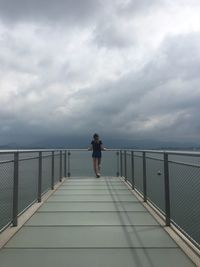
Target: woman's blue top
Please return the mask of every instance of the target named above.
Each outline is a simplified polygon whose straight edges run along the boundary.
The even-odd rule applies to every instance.
[[[100,140],[97,142],[93,140],[91,143],[92,147],[93,147],[93,151],[92,156],[94,158],[100,158],[101,156],[101,149],[102,141]]]

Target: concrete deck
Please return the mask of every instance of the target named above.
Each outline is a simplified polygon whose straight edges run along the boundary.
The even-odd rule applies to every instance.
[[[5,246],[0,252],[0,267],[21,267],[26,266],[33,267],[37,266],[60,267],[127,267],[173,267],[177,266],[186,267],[193,267],[195,266],[191,261],[137,199],[123,182],[117,178],[82,178],[78,179],[68,179],[62,185],[41,207],[26,223]]]

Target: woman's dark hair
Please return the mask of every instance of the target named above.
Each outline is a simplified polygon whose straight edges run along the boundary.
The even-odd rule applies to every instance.
[[[94,139],[98,139],[99,137],[99,136],[96,132],[93,136]]]

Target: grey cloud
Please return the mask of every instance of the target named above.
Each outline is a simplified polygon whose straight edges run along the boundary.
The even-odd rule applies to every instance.
[[[58,1],[50,0],[17,0],[19,1],[11,0],[0,0],[0,15],[4,20],[17,22],[33,20],[36,22],[39,20],[47,21],[56,23],[56,21],[64,20],[65,21],[77,23],[82,23],[85,21],[87,21],[90,16],[94,18],[101,8],[100,1],[87,0],[81,1],[83,0],[56,0]]]
[[[53,99],[51,94],[51,102],[48,101],[48,94],[44,100],[45,102],[35,106],[39,110],[42,115],[42,120],[38,122],[38,126],[33,125],[26,128],[37,129],[43,135],[52,124],[54,127],[51,132],[57,133],[56,128],[70,134],[77,132],[87,133],[96,129],[103,129],[102,132],[108,134],[114,132],[116,136],[133,137],[139,136],[145,138],[154,138],[163,140],[186,139],[194,136],[198,140],[199,119],[197,115],[200,111],[199,107],[200,91],[198,86],[200,83],[200,79],[197,71],[200,66],[200,61],[198,57],[199,49],[195,44],[199,39],[199,34],[193,35],[184,35],[166,39],[152,59],[143,69],[137,72],[130,72],[116,81],[107,81],[95,88],[93,87],[84,88],[72,94],[68,98],[63,95],[61,99],[57,98]],[[62,106],[68,108],[72,99],[75,103],[70,114],[60,115],[56,120],[51,120],[46,113],[52,113],[56,107]],[[145,128],[145,124],[160,117],[160,121],[151,127]],[[174,58],[177,53],[179,58]],[[18,117],[18,122],[23,119]],[[37,120],[37,109],[35,115]],[[30,112],[30,119],[33,115]],[[28,120],[25,117],[24,123]],[[43,123],[46,117],[46,124]],[[192,65],[192,69],[187,67]],[[180,134],[183,130],[184,134]]]
[[[127,73],[112,80],[107,77],[93,84],[83,85],[81,78],[89,72],[90,63],[86,68],[84,61],[80,61],[81,69],[73,69],[67,59],[60,62],[53,58],[50,54],[36,51],[30,47],[24,50],[25,45],[19,42],[19,47],[15,38],[5,38],[4,48],[10,42],[6,56],[0,52],[2,78],[5,71],[14,70],[22,74],[27,72],[31,75],[36,75],[37,79],[30,80],[30,84],[21,87],[19,91],[10,98],[10,102],[6,103],[12,109],[5,109],[6,113],[0,115],[0,122],[3,126],[0,130],[1,140],[22,140],[30,143],[34,140],[43,137],[64,135],[68,136],[87,135],[100,130],[103,135],[112,136],[113,132],[116,138],[150,138],[158,140],[187,140],[192,139],[200,142],[199,133],[200,125],[198,115],[200,111],[199,105],[200,93],[199,85],[200,81],[199,75],[200,65],[200,34],[196,33],[176,36],[166,38],[157,51],[142,69],[133,71],[131,66],[127,66]],[[99,46],[105,46],[111,48],[126,48],[135,41],[117,30],[118,23],[112,19],[96,28],[94,39]],[[15,21],[28,18],[33,18],[39,5],[39,1],[29,3],[34,11],[30,11],[23,1],[18,1],[19,6],[11,12],[11,1],[0,1],[1,12],[8,18],[13,12]],[[53,2],[48,1],[50,6],[47,11],[42,5],[37,18],[55,19],[57,15],[53,13]],[[72,14],[65,14],[72,19],[77,18],[81,9],[75,6],[78,2],[74,3],[67,1],[63,2],[59,1],[56,5],[60,3],[63,9],[66,3],[71,3]],[[96,14],[98,5],[85,12],[85,17],[81,15],[79,22],[83,20],[92,12],[92,16]],[[75,92],[67,89],[71,81],[79,82]],[[61,86],[63,91],[54,92],[49,89],[57,85]],[[35,102],[29,97],[32,92],[40,99]],[[139,1],[131,1],[131,5],[139,9]],[[60,15],[65,18],[64,11]],[[146,2],[141,1],[141,6]],[[94,45],[93,41],[88,45]],[[86,5],[91,2],[87,0]],[[43,0],[43,4],[48,2]]]
[[[200,58],[200,49],[199,47],[200,37],[199,33],[193,33],[191,34],[179,35],[172,37],[166,38],[158,49],[151,61],[144,68],[146,80],[154,75],[156,81],[160,80],[161,84],[166,82],[168,80],[181,78],[180,79],[190,80],[198,77]],[[154,72],[159,73],[159,75],[155,75]]]
[[[117,1],[109,0],[56,0],[58,1],[50,0],[17,0],[19,1],[11,0],[0,0],[0,21],[2,20],[6,23],[26,23],[28,22],[41,23],[55,27],[61,23],[64,23],[66,27],[77,25],[81,27],[86,26],[97,29],[96,34],[96,38],[100,43],[113,45],[115,41],[117,46],[126,46],[126,39],[130,41],[130,36],[125,33],[123,37],[119,36],[124,33],[119,31],[113,25],[108,24],[112,20],[112,16],[127,18],[130,14],[130,18],[143,14],[146,12],[150,12],[157,6],[165,5],[165,0],[132,0],[128,1],[116,0]],[[108,23],[107,26],[102,27],[99,25]],[[98,30],[102,35],[98,34]]]
[[[36,54],[28,41],[27,42],[25,41],[19,40],[19,38],[12,35],[12,33],[5,33],[1,35],[1,46],[0,57],[1,63],[0,70],[3,70],[8,72],[10,71],[14,71],[23,73],[27,73],[34,74],[36,69],[35,66],[35,61],[34,56],[37,56],[34,54]]]
[[[200,93],[199,85],[200,83],[199,73],[200,65],[200,53],[198,44],[200,36],[199,34],[190,34],[168,38],[164,41],[154,58],[138,73],[130,73],[115,83],[108,84],[104,87],[99,89],[103,101],[99,101],[93,96],[95,101],[91,106],[90,111],[94,111],[97,117],[97,121],[103,121],[117,132],[119,131],[126,135],[129,128],[131,135],[137,132],[138,128],[132,129],[130,125],[140,128],[139,132],[143,137],[147,138],[151,136],[153,138],[175,140],[188,139],[195,137],[195,141],[199,140],[199,135],[197,130],[200,126],[198,115],[200,111],[199,105]],[[161,121],[149,128],[145,129],[145,123],[155,119],[159,117]]]
[[[94,33],[94,40],[97,44],[98,46],[103,47],[112,48],[110,49],[117,48],[126,48],[132,45],[135,45],[135,41],[133,37],[133,32],[124,31],[123,28],[120,27],[121,25],[115,22],[108,21],[106,22],[101,22],[97,25],[95,30]]]
[[[145,12],[153,13],[153,8],[165,5],[165,0],[135,0],[125,1],[117,0],[113,5],[113,1],[108,1],[108,7],[106,12],[104,9],[104,12],[97,22],[94,30],[94,34],[93,38],[97,45],[101,47],[105,47],[109,49],[117,48],[123,48],[125,49],[131,46],[133,47],[138,45],[137,41],[135,37],[135,32],[138,30],[136,25],[134,27],[134,20],[139,16],[144,16]],[[129,22],[129,25],[126,23]]]
[[[159,7],[167,4],[168,1],[164,0],[132,0],[128,1],[121,1],[118,6],[117,8],[117,12],[119,15],[123,15],[127,16],[128,15],[133,16],[133,14],[137,16],[138,15],[145,14],[152,11],[152,9],[155,9],[155,7]]]

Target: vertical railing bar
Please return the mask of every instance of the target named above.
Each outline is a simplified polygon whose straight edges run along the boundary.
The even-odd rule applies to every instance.
[[[62,180],[64,178],[65,174],[65,154],[63,149],[62,151]]]
[[[131,168],[132,182],[132,188],[133,190],[135,186],[134,175],[134,151],[131,151]]]
[[[14,163],[13,184],[13,218],[12,222],[14,227],[16,227],[18,224],[18,202],[19,186],[19,152],[15,152],[14,155]]]
[[[166,153],[164,153],[164,183],[165,189],[164,187],[165,191],[165,206],[166,226],[170,226],[170,220],[171,222],[170,217],[170,194],[169,177],[169,169],[168,154]]]
[[[59,180],[61,183],[62,179],[62,151],[60,151],[60,169],[59,176],[60,178]]]
[[[71,175],[70,170],[70,158],[71,152],[69,150],[68,155],[68,177],[72,176]]]
[[[119,151],[116,152],[117,160],[117,173],[116,174],[118,178],[119,176]]]
[[[67,175],[67,152],[65,149],[64,156],[64,176],[66,179]]]
[[[40,150],[39,155],[39,160],[38,175],[38,202],[41,202],[42,194],[42,153]]]
[[[125,149],[124,154],[124,169],[125,175],[124,173],[125,177],[125,181],[127,181],[127,152]]]
[[[122,178],[123,174],[123,168],[122,155],[122,150],[120,150],[120,175]]]
[[[147,200],[147,188],[146,173],[146,154],[147,153],[143,152],[143,199],[145,203]]]
[[[54,175],[55,167],[54,155],[54,151],[52,151],[52,166],[51,181],[51,189],[54,190],[54,177],[55,179]]]

